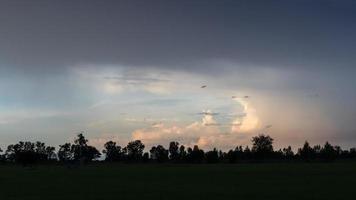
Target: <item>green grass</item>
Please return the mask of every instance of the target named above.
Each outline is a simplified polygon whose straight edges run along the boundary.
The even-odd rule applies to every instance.
[[[353,199],[356,195],[356,163],[334,163],[330,164],[259,164],[213,165],[113,165],[87,166],[73,169],[57,166],[39,166],[33,169],[24,168],[17,166],[0,166],[0,200],[17,199],[15,200],[72,199],[140,199],[145,200],[156,199],[175,199],[179,200],[194,199],[200,200],[213,199],[219,200],[224,199],[271,199],[275,200],[282,199]]]

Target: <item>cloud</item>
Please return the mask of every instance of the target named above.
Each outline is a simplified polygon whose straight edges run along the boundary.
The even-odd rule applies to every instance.
[[[104,133],[98,136],[89,138],[88,141],[89,141],[88,143],[93,146],[97,148],[98,149],[103,149],[105,143],[109,141],[113,141],[117,143],[118,145],[122,146],[126,146],[126,145],[129,141],[130,140],[126,137],[124,137],[120,134],[112,134]]]
[[[260,125],[260,121],[257,115],[257,111],[256,110],[251,104],[248,100],[242,99],[234,99],[243,106],[244,113],[246,113],[247,114],[243,117],[242,118],[238,117],[232,122],[235,124],[242,124],[239,126],[232,126],[231,131],[234,132],[247,132],[251,131],[255,129]]]
[[[117,76],[110,76],[104,77],[104,79],[109,80],[114,80],[119,83],[129,84],[134,85],[140,85],[149,83],[164,82],[169,82],[169,80],[157,78],[155,77],[150,77],[146,75],[142,76],[142,74],[127,74],[129,75]]]
[[[11,123],[11,121],[4,119],[0,119],[0,125],[3,125]]]
[[[81,65],[74,66],[71,73],[75,74],[76,79],[80,81],[78,84],[88,88],[94,89],[96,92],[101,93],[108,95],[115,95],[120,94],[124,92],[138,92],[142,91],[154,94],[168,94],[172,91],[171,89],[173,86],[170,79],[170,75],[165,73],[164,70],[159,71],[155,70],[149,70],[130,66],[116,65]]]
[[[43,119],[61,116],[68,116],[72,114],[70,113],[57,110],[46,110],[26,109],[22,109],[24,110],[10,111],[12,112],[7,111],[0,114],[0,125],[5,125],[19,123],[23,121],[26,121],[38,119]]]
[[[188,146],[198,145],[200,147],[204,149],[210,149],[216,147],[223,149],[233,148],[239,145],[243,144],[245,145],[249,143],[249,139],[251,136],[250,132],[252,129],[243,128],[244,132],[237,130],[233,132],[224,131],[224,129],[217,122],[212,115],[204,115],[201,121],[194,122],[185,126],[177,126],[179,125],[168,126],[163,123],[157,124],[156,126],[152,127],[135,130],[132,134],[132,140],[142,140],[146,144],[150,146],[160,144],[166,145],[171,141],[177,141],[182,144]],[[231,124],[231,128],[236,126],[233,124]],[[252,128],[250,124],[245,126]],[[246,120],[241,122],[249,123]],[[211,126],[211,124],[216,124],[216,126]]]

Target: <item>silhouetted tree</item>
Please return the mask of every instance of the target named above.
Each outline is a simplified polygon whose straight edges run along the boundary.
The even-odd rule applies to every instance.
[[[237,159],[237,160],[241,160],[245,159],[245,156],[244,151],[242,146],[239,146],[235,148],[235,152]]]
[[[244,150],[244,156],[246,160],[251,160],[252,158],[252,153],[249,147],[250,146],[246,146]]]
[[[47,155],[45,143],[37,141],[35,144],[35,152],[37,155],[39,161],[44,161],[48,159],[48,156]]]
[[[105,143],[103,152],[106,156],[105,157],[105,161],[111,161],[109,162],[115,161],[119,161],[123,160],[123,153],[121,151],[121,146],[117,146],[115,142],[111,141]]]
[[[314,147],[313,145],[312,151],[313,149],[312,154],[311,160],[312,159],[320,159],[321,157],[321,149],[322,149],[320,145],[315,145]]]
[[[149,161],[149,153],[147,152],[146,151],[143,155],[143,159],[142,157],[143,161],[144,163],[145,161],[145,163]]]
[[[204,156],[205,154],[203,150],[199,149],[198,145],[194,145],[193,149],[189,148],[188,149],[188,155],[191,161],[195,163],[199,163],[203,161],[204,160]]]
[[[79,161],[82,163],[86,163],[95,159],[99,158],[101,154],[100,153],[96,148],[87,144],[88,140],[86,139],[82,133],[80,133],[74,141],[74,143],[71,147],[71,153],[72,151],[74,161]]]
[[[180,161],[184,161],[188,158],[185,157],[187,156],[187,152],[185,150],[185,146],[181,145],[179,148],[179,159]]]
[[[207,163],[217,163],[219,161],[219,157],[218,152],[216,148],[215,148],[211,151],[206,152],[206,159]]]
[[[58,151],[58,159],[63,162],[67,162],[71,161],[83,163],[86,163],[99,158],[101,154],[100,153],[96,148],[87,144],[88,140],[86,139],[82,133],[81,133],[79,134],[78,134],[74,141],[74,144],[66,143],[64,145],[60,145],[60,147]]]
[[[252,150],[252,151],[256,157],[256,158],[260,159],[269,158],[273,153],[273,140],[270,136],[266,135],[266,136],[262,134],[262,135],[257,136],[252,138],[253,145]]]
[[[326,142],[323,148],[322,147],[320,151],[321,157],[322,159],[330,161],[330,160],[334,160],[336,158],[337,154],[337,152],[334,147],[327,142]]]
[[[6,160],[5,155],[1,154],[0,157],[0,162],[5,162]],[[4,152],[3,151],[0,147],[0,153]]]
[[[298,149],[298,154],[303,160],[310,161],[314,156],[315,158],[315,151],[314,149],[310,147],[309,143],[306,141],[303,146],[302,148]]]
[[[226,157],[229,163],[235,163],[237,159],[235,152],[233,150],[229,150],[227,154],[226,153]]]
[[[95,160],[99,158],[100,158],[101,154],[95,147],[91,146],[87,146],[86,150],[85,148],[84,156],[85,154],[84,159],[84,161],[87,162]]]
[[[304,143],[303,147],[298,149],[298,153],[295,155],[290,145],[289,147],[273,151],[273,140],[270,136],[264,135],[259,135],[252,138],[252,151],[247,145],[245,148],[239,146],[226,152],[219,151],[215,148],[211,151],[205,152],[196,145],[193,148],[189,147],[186,149],[184,145],[179,146],[179,143],[174,141],[169,143],[169,148],[165,149],[162,145],[153,146],[149,152],[144,152],[145,145],[139,140],[129,142],[126,147],[122,148],[112,141],[105,142],[103,153],[106,161],[140,161],[147,162],[151,159],[160,162],[165,162],[169,160],[176,162],[205,163],[215,163],[219,162],[223,163],[228,162],[233,163],[242,161],[246,162],[258,159],[272,158],[275,160],[294,160],[317,161],[321,160],[326,161],[331,161],[337,159],[356,159],[356,149],[344,150],[339,146],[333,146],[327,141],[324,146],[316,145],[311,147],[307,141]],[[85,163],[99,158],[100,153],[95,147],[88,145],[88,141],[81,132],[75,139],[73,144],[67,143],[59,146],[58,154],[55,153],[55,147],[47,146],[42,142],[19,142],[15,144],[8,145],[5,154],[0,154],[0,161],[12,162],[25,165],[29,165],[40,162],[57,161],[57,159],[61,162],[70,164],[79,163]]]
[[[7,151],[6,149],[5,154],[4,156],[7,161],[11,162],[15,162],[15,158],[16,160],[14,145],[12,144],[7,146]]]
[[[145,147],[145,145],[139,140],[134,140],[136,141],[129,142],[127,146],[126,147],[127,151],[127,155],[129,160],[140,161],[142,157],[143,151]]]
[[[80,133],[79,135],[78,133],[76,140],[75,138],[74,143],[71,147],[71,151],[73,154],[73,159],[77,161],[79,161],[81,159],[86,159],[85,156],[85,151],[87,144],[88,140],[86,139],[82,133]]]
[[[283,151],[283,156],[287,159],[292,159],[294,156],[294,152],[292,150],[291,146],[286,147],[288,148],[283,148],[282,153]]]
[[[46,156],[47,156],[47,160],[51,161],[55,161],[57,160],[57,156],[55,152],[55,147],[48,146],[45,148]]]
[[[62,145],[59,145],[59,149],[57,154],[58,156],[59,161],[64,162],[68,162],[72,160],[73,158],[72,152],[71,149],[71,145],[70,143],[66,143]]]
[[[157,145],[159,146],[153,146],[150,151],[151,155],[151,159],[156,160],[159,162],[164,162],[168,160],[168,150],[167,150],[161,145]]]
[[[169,148],[169,158],[174,161],[180,160],[179,159],[179,143],[177,142],[172,141],[171,143],[170,141]]]
[[[334,146],[334,148],[336,152],[336,157],[342,156],[344,152],[345,153],[348,151],[343,151],[340,146]]]
[[[185,161],[192,162],[193,160],[192,154],[193,150],[191,147],[188,147],[186,153]]]
[[[356,148],[351,148],[349,151],[349,156],[347,157],[352,158],[356,158]]]
[[[19,163],[25,165],[30,165],[39,162],[43,162],[48,161],[50,156],[46,150],[48,148],[55,148],[53,147],[46,147],[45,143],[39,142],[34,143],[30,142],[24,142],[20,141],[20,142],[14,145],[10,145],[8,146],[5,154],[5,158],[10,161]]]

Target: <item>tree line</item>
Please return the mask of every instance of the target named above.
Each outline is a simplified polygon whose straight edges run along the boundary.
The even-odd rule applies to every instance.
[[[145,151],[145,145],[139,140],[131,141],[124,147],[122,147],[112,140],[105,143],[102,153],[94,147],[89,145],[88,141],[82,133],[78,134],[73,143],[67,143],[60,145],[58,151],[53,146],[47,146],[42,142],[21,142],[9,145],[5,151],[0,156],[1,163],[15,163],[25,165],[30,165],[38,163],[86,164],[92,162],[105,162],[112,163],[116,162],[129,163],[229,163],[271,161],[308,161],[306,162],[319,161],[350,160],[356,160],[356,148],[352,148],[348,150],[343,150],[338,146],[334,146],[327,142],[322,146],[318,145],[312,146],[306,141],[302,147],[295,153],[290,146],[282,149],[274,150],[273,145],[273,140],[270,136],[261,134],[252,138],[252,147],[246,146],[238,146],[234,149],[224,152],[215,148],[209,151],[205,151],[201,149],[196,144],[192,147],[186,147],[175,141],[169,143],[168,149],[161,145],[153,146],[149,151]]]

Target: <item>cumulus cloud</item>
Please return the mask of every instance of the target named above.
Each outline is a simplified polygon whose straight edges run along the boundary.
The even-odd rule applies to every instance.
[[[105,143],[109,141],[112,141],[117,142],[118,145],[125,146],[129,141],[130,140],[126,137],[122,137],[122,135],[120,134],[111,134],[105,133],[96,137],[92,137],[90,138],[88,143],[93,146],[94,146],[99,149],[103,149]]]
[[[231,123],[230,126],[233,131],[227,131],[217,122],[213,115],[204,115],[201,121],[199,121],[183,126],[172,125],[174,126],[168,126],[163,123],[158,124],[152,127],[135,130],[132,134],[132,139],[137,140],[141,140],[148,145],[167,144],[171,141],[177,141],[184,145],[190,146],[197,145],[202,148],[209,149],[216,147],[224,149],[233,148],[239,145],[246,145],[249,141],[251,135],[250,133],[254,128],[256,117],[254,113],[251,113],[251,117],[247,115],[247,118],[241,121],[241,129],[235,129],[236,125]],[[245,107],[246,111],[250,111],[250,107]],[[216,126],[211,126],[211,124],[216,124]]]
[[[256,109],[254,108],[248,100],[240,99],[234,99],[243,106],[244,113],[246,113],[247,114],[243,117],[242,118],[238,117],[234,119],[233,123],[236,124],[242,124],[239,126],[232,126],[231,131],[234,132],[248,132],[253,130],[257,128],[260,124],[259,118],[258,118]]]

